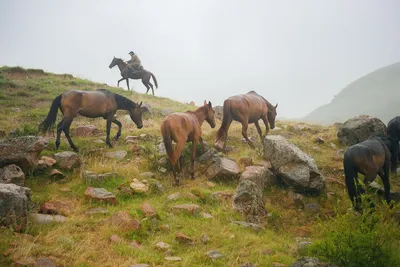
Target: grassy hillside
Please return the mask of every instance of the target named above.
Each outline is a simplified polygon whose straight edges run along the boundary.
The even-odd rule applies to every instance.
[[[299,209],[294,205],[290,191],[283,184],[266,188],[264,192],[266,207],[270,215],[262,226],[266,229],[260,233],[229,223],[235,220],[242,220],[241,215],[233,210],[228,200],[217,201],[209,197],[214,191],[235,191],[237,182],[222,182],[211,185],[203,175],[203,165],[197,165],[197,178],[191,181],[187,176],[182,187],[173,187],[171,172],[163,173],[158,171],[157,161],[162,157],[156,153],[157,140],[160,136],[159,125],[162,118],[159,111],[165,108],[180,111],[196,108],[167,99],[130,92],[85,80],[75,78],[68,74],[62,75],[52,74],[37,70],[3,67],[0,71],[0,103],[2,110],[0,117],[0,128],[7,136],[10,131],[16,135],[37,134],[37,127],[47,114],[52,98],[69,89],[92,90],[98,88],[105,88],[128,97],[133,100],[151,104],[153,108],[153,115],[146,115],[147,125],[139,130],[123,118],[126,112],[118,112],[118,116],[123,124],[121,140],[114,142],[114,148],[110,149],[93,141],[100,137],[87,138],[71,137],[80,149],[79,154],[84,162],[84,169],[100,173],[115,171],[121,176],[100,185],[117,196],[118,205],[110,206],[89,201],[83,196],[87,186],[81,177],[81,171],[67,172],[67,179],[60,182],[51,181],[46,173],[27,178],[26,185],[33,191],[34,212],[44,201],[59,200],[72,204],[73,210],[66,223],[42,226],[31,223],[24,234],[13,233],[10,229],[0,228],[0,266],[6,266],[19,259],[28,261],[40,257],[49,257],[61,266],[128,266],[134,263],[147,263],[153,266],[240,266],[247,261],[259,266],[288,266],[303,253],[299,248],[299,238],[311,238],[313,243],[323,239],[321,227],[338,219],[343,219],[351,205],[343,184],[342,157],[341,148],[336,139],[334,128],[277,121],[278,130],[272,130],[271,134],[281,134],[314,158],[318,166],[327,179],[327,188],[324,194],[305,196],[303,202],[308,203],[318,203],[319,210]],[[263,164],[262,151],[258,149],[252,150],[242,141],[240,124],[234,122],[229,133],[228,145],[236,147],[226,155],[237,162],[242,156],[250,156],[255,164]],[[128,186],[130,181],[146,171],[154,172],[156,178],[165,188],[164,192],[152,192],[130,196],[118,189],[121,185]],[[126,211],[141,222],[142,228],[137,232],[126,231],[112,227],[104,221],[115,211]],[[184,203],[198,204],[201,210],[212,215],[211,219],[195,216],[171,213],[171,206]],[[181,262],[169,262],[164,259],[165,254],[154,247],[159,240],[172,245],[172,254],[182,258]],[[147,141],[141,141],[138,152],[132,151],[131,145],[124,143],[125,136],[143,134],[154,137]],[[150,202],[160,217],[157,222],[146,219],[140,207],[143,202]],[[105,121],[101,119],[90,119],[77,117],[71,125],[93,124],[105,133]],[[212,145],[217,130],[205,123],[202,128],[204,140]],[[128,151],[127,157],[122,160],[104,158],[104,152],[122,149]],[[175,238],[176,232],[181,232],[193,238],[195,243],[191,245],[179,243]],[[85,215],[85,211],[95,207],[106,207],[110,214],[91,216]],[[173,200],[166,199],[169,195],[176,192],[191,193],[196,196]],[[204,254],[211,250],[218,250],[225,256],[213,261]],[[115,233],[124,240],[120,243],[110,243],[109,237]],[[47,150],[43,151],[42,155],[54,155],[54,139]],[[71,150],[62,134],[60,151]],[[400,184],[398,177],[392,177],[392,189],[399,189]],[[259,139],[254,125],[249,127],[249,136]],[[144,246],[140,249],[131,248],[130,244],[134,239]],[[389,244],[394,251],[400,252],[398,240]],[[208,235],[209,241],[205,244],[200,242],[202,235]],[[326,142],[318,145],[313,141],[319,136]],[[188,148],[185,152],[185,166],[189,163]],[[92,153],[97,147],[103,150]],[[117,131],[113,125],[112,136]],[[328,232],[336,232],[333,227]],[[222,123],[217,120],[217,127]]]
[[[334,122],[343,122],[352,117],[361,114],[371,115],[380,118],[385,124],[394,117],[400,115],[398,107],[400,106],[400,62],[379,69],[356,80],[345,88],[329,103],[318,108],[302,119],[304,121],[323,124],[330,124]]]

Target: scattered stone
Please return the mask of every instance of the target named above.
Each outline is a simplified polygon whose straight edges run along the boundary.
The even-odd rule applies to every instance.
[[[16,112],[20,112],[20,108],[12,108],[12,111]]]
[[[56,267],[56,265],[53,260],[50,259],[45,257],[40,257],[42,258],[37,259],[33,266],[36,267]]]
[[[336,267],[336,265],[329,263],[322,262],[317,258],[308,257],[304,257],[291,264],[290,267]]]
[[[214,217],[210,214],[205,212],[201,212],[201,216],[206,219],[210,219]]]
[[[111,235],[109,239],[111,243],[120,243],[122,240],[119,236],[114,234],[115,235]]]
[[[160,111],[160,112],[162,116],[166,116],[174,112],[173,111],[173,110],[169,108],[165,108]]]
[[[200,209],[198,205],[192,204],[180,204],[182,205],[177,205],[172,207],[172,210],[175,211],[181,212],[185,212],[189,213],[193,215],[197,215],[199,213]]]
[[[200,240],[203,244],[207,244],[209,242],[209,238],[207,234],[203,234],[200,239]]]
[[[198,197],[191,193],[183,193],[177,192],[172,194],[167,197],[168,200],[173,200],[173,201],[177,200],[181,198],[184,198],[193,200],[197,200],[198,198]]]
[[[20,167],[14,164],[10,164],[0,169],[0,183],[4,183],[8,184],[10,183],[15,184],[20,186],[24,186],[25,179],[25,175],[24,173]]]
[[[249,156],[245,156],[239,159],[239,164],[245,166],[245,167],[253,165],[253,161],[251,157]]]
[[[204,254],[206,255],[210,258],[213,259],[217,259],[225,256],[218,251],[216,250],[212,250]]]
[[[93,172],[86,170],[83,174],[86,184],[102,183],[106,181],[107,180],[113,179],[120,176],[118,173],[114,172],[110,172],[101,174],[97,174]]]
[[[101,139],[97,139],[93,141],[93,143],[98,144],[105,144],[105,141]]]
[[[114,195],[103,188],[98,188],[88,187],[85,192],[85,195],[91,199],[100,201],[108,203],[115,205],[117,203],[116,199]]]
[[[67,219],[65,216],[59,215],[53,215],[36,213],[32,213],[30,214],[29,215],[29,219],[34,222],[38,224],[60,223],[64,223],[68,220]]]
[[[136,231],[141,228],[139,227],[141,226],[139,221],[135,220],[128,212],[124,211],[116,211],[108,220],[107,218],[107,222],[110,222],[112,226],[117,227],[122,230],[132,231]]]
[[[157,153],[161,155],[167,155],[166,149],[164,144],[162,141],[156,148]]]
[[[264,158],[270,161],[277,175],[282,178],[285,184],[293,187],[297,190],[304,192],[321,192],[325,187],[325,179],[318,169],[313,159],[302,151],[296,146],[288,141],[283,137],[279,135],[268,135],[264,140]]]
[[[42,156],[38,162],[38,168],[41,169],[46,169],[51,167],[56,164],[56,160],[50,157],[46,156]]]
[[[96,126],[92,125],[81,125],[72,130],[73,135],[81,137],[90,137],[97,136],[101,134],[100,130],[98,130]]]
[[[135,240],[131,242],[130,245],[132,248],[137,249],[141,249],[143,246],[137,241]]]
[[[30,136],[26,136],[22,137],[14,138],[7,140],[0,140],[0,168],[1,168],[7,165],[14,164],[20,167],[24,173],[30,172],[36,169],[38,163],[38,159],[39,155],[44,148],[47,144],[47,140],[42,137]]]
[[[71,204],[56,200],[52,200],[42,204],[40,208],[39,213],[45,214],[60,215],[68,216],[69,215],[72,213],[72,206]]]
[[[207,170],[205,174],[208,179],[223,180],[233,180],[238,178],[239,170],[240,172],[239,168],[236,163],[232,160],[226,158],[214,157],[213,158],[213,163]]]
[[[193,243],[193,239],[186,235],[180,232],[176,233],[175,239],[180,243]]]
[[[179,257],[175,256],[170,256],[163,258],[168,261],[181,261],[183,260]]]
[[[49,174],[49,177],[55,180],[59,180],[64,178],[66,177],[65,174],[64,174],[60,171],[56,169],[52,169]]]
[[[140,177],[143,178],[155,178],[155,174],[152,172],[142,172],[144,173],[140,173]]]
[[[114,159],[121,160],[125,158],[127,154],[127,151],[123,150],[117,150],[119,151],[107,152],[106,152],[104,156],[108,158]]]
[[[259,232],[263,230],[263,226],[262,228],[260,225],[253,223],[251,223],[243,221],[232,221],[233,225],[234,224],[240,225],[246,228],[249,228],[253,230],[258,233]]]
[[[135,193],[145,193],[149,190],[149,186],[143,183],[136,179],[133,179],[131,183],[130,182],[130,186]]]
[[[202,163],[207,162],[213,159],[213,157],[219,157],[218,155],[218,151],[216,149],[212,148],[210,148],[199,157],[198,162]]]
[[[108,214],[110,212],[107,209],[99,207],[95,208],[93,208],[86,211],[85,214],[88,215],[104,214]]]
[[[385,124],[379,119],[371,116],[365,115],[359,115],[348,120],[342,125],[340,127],[337,133],[337,135],[339,142],[347,146],[350,146],[366,140],[372,135],[377,134],[386,135],[387,129]]]
[[[139,137],[137,136],[128,136],[125,138],[125,142],[128,143],[132,141],[132,143],[138,143],[139,139]]]
[[[147,217],[151,217],[156,216],[156,212],[152,206],[147,202],[145,202],[141,205],[141,209],[145,216]]]
[[[24,230],[27,224],[28,209],[29,209],[31,202],[31,190],[26,187],[21,187],[17,185],[13,184],[0,184],[0,226],[13,227],[15,231],[19,232]]]
[[[57,162],[57,164],[61,169],[65,169],[70,170],[74,168],[78,167],[81,165],[81,161],[77,153],[69,151],[63,151],[65,152],[61,152],[54,154],[54,156]]]
[[[211,199],[222,201],[229,201],[233,198],[234,194],[234,192],[230,191],[217,191],[213,193],[210,196]]]
[[[165,251],[166,251],[171,248],[171,245],[163,242],[159,242],[158,243],[157,242],[155,246],[158,250]]]

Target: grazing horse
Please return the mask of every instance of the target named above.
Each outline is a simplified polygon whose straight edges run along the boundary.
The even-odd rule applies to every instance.
[[[94,91],[86,91],[70,90],[56,97],[53,101],[49,112],[45,120],[40,124],[39,129],[44,133],[52,128],[56,121],[58,109],[60,109],[63,115],[63,119],[58,123],[57,128],[56,149],[59,148],[61,131],[63,131],[72,149],[77,152],[78,148],[74,144],[71,139],[69,133],[69,129],[74,117],[78,114],[90,118],[95,118],[102,117],[107,120],[106,127],[107,136],[106,139],[106,143],[111,149],[110,136],[111,121],[119,127],[117,134],[114,138],[116,140],[120,137],[122,125],[114,116],[117,110],[128,110],[131,118],[140,130],[143,126],[142,121],[142,114],[143,112],[141,108],[142,102],[137,104],[127,98],[104,89],[99,89]]]
[[[215,142],[215,146],[220,150],[225,151],[227,136],[228,138],[228,130],[232,121],[232,120],[239,121],[242,125],[242,134],[250,146],[250,147],[254,148],[253,144],[249,139],[247,135],[248,123],[254,123],[262,141],[263,138],[261,129],[258,122],[261,118],[266,126],[266,135],[269,133],[269,124],[272,130],[275,128],[275,120],[277,113],[276,111],[278,104],[274,106],[268,102],[265,98],[259,95],[255,91],[251,91],[245,94],[233,96],[230,97],[224,101],[223,110],[223,118],[221,127],[219,128]]]
[[[400,140],[400,116],[396,116],[388,122],[387,129],[387,133],[388,137],[392,139],[392,146],[391,153],[392,151],[391,159],[391,163],[392,163],[391,167],[391,171],[396,174],[396,169],[397,163],[400,158],[399,142]]]
[[[158,84],[155,76],[149,71],[142,69],[144,70],[136,70],[133,74],[127,67],[127,63],[123,60],[119,58],[114,57],[112,61],[109,66],[109,68],[112,68],[117,65],[120,71],[122,78],[118,81],[117,85],[119,88],[119,84],[122,80],[126,80],[128,90],[130,90],[129,83],[129,78],[134,79],[141,79],[143,84],[144,84],[147,89],[146,94],[148,93],[150,88],[151,88],[153,96],[154,94],[153,84],[150,81],[151,76],[152,77],[155,84],[156,88],[158,88]]]
[[[165,117],[161,124],[161,131],[163,138],[163,140],[172,169],[176,185],[181,184],[176,174],[175,165],[177,165],[178,172],[181,171],[181,163],[178,161],[181,157],[181,153],[186,143],[192,141],[191,168],[191,177],[194,178],[194,164],[196,152],[196,146],[200,141],[203,153],[204,151],[204,147],[201,135],[201,126],[205,120],[209,123],[212,128],[215,128],[214,110],[213,110],[211,102],[206,103],[204,100],[204,105],[196,110],[194,111],[187,111],[183,113],[173,113]],[[177,143],[175,151],[172,146],[172,140]]]
[[[356,210],[360,210],[361,198],[361,194],[366,192],[358,180],[358,173],[363,174],[364,176],[364,184],[368,186],[375,179],[378,174],[383,181],[386,201],[390,204],[390,184],[389,179],[390,159],[391,155],[390,150],[392,141],[387,137],[382,137],[374,136],[364,141],[352,146],[345,152],[343,162],[344,167],[345,181],[349,196]]]

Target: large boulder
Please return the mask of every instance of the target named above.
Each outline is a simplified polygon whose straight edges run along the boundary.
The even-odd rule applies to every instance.
[[[18,166],[14,164],[10,164],[0,169],[0,183],[12,183],[21,186],[23,186],[25,181],[25,175],[19,166]]]
[[[206,173],[206,177],[209,179],[222,180],[233,180],[238,178],[239,172],[240,171],[238,165],[233,160],[226,158],[222,158],[218,156],[214,156],[212,159],[213,162],[211,166],[207,169]]]
[[[337,135],[339,142],[345,145],[350,146],[358,143],[364,141],[370,137],[371,135],[378,134],[386,135],[386,125],[379,119],[371,116],[365,115],[359,115],[348,120],[342,125],[340,127],[337,133]]]
[[[8,227],[11,226],[13,227],[15,231],[19,231],[24,230],[27,224],[28,212],[30,205],[30,201],[31,191],[29,188],[23,187],[13,184],[0,184],[0,225]]]
[[[0,167],[3,167],[7,165],[14,164],[18,165],[25,173],[32,171],[37,167],[39,154],[40,154],[47,144],[47,140],[43,137],[29,136],[25,136],[6,140],[0,140]]]
[[[284,183],[298,191],[303,192],[319,192],[325,188],[325,179],[318,169],[313,158],[312,158],[302,151],[296,146],[288,141],[283,137],[279,135],[268,135],[264,140],[264,157],[271,162],[272,167],[278,176],[282,179]]]
[[[78,167],[81,165],[81,161],[77,153],[69,151],[63,151],[65,152],[61,152],[54,154],[57,164],[61,169],[65,169],[70,170],[74,168]]]

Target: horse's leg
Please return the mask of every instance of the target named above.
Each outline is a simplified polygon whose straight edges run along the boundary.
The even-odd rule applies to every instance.
[[[255,147],[251,141],[249,139],[247,134],[248,124],[248,120],[246,117],[243,121],[242,119],[242,134],[245,139],[248,143],[250,147],[254,149]]]
[[[128,91],[130,91],[129,82],[129,78],[126,78],[127,88],[128,86]]]
[[[112,122],[116,124],[119,128],[118,127],[118,131],[115,137],[114,136],[114,140],[118,140],[121,135],[122,124],[116,119],[113,119]]]
[[[117,85],[117,87],[119,87],[119,83],[126,78],[120,78],[122,79],[118,80]]]
[[[201,148],[201,153],[203,154],[205,151],[204,141],[202,137],[201,136],[199,140]]]
[[[69,143],[71,148],[76,152],[80,151],[79,150],[74,144],[69,134],[70,126],[72,122],[72,119],[68,118],[64,118],[63,129],[65,135]]]
[[[255,125],[257,129],[257,131],[260,137],[261,143],[263,143],[263,140],[262,131],[258,122],[257,120],[256,122],[254,122]]]
[[[111,128],[112,116],[108,116],[106,124],[106,144],[110,147],[108,148],[112,148],[113,147],[110,141],[110,132]]]
[[[154,96],[154,89],[152,83],[149,81],[148,83],[151,88],[153,96]]]
[[[266,115],[262,117],[262,119],[266,127],[266,134],[264,135],[268,135],[270,129],[267,115]]]
[[[375,180],[376,177],[379,172],[376,167],[372,167],[374,163],[371,161],[369,166],[371,166],[364,178],[364,185],[368,187],[366,188],[369,188],[370,183]],[[367,199],[366,199],[369,204],[371,209],[375,208],[375,204],[368,196]],[[364,188],[362,188],[361,190],[360,188],[360,193],[364,194],[365,192]]]
[[[63,130],[64,118],[59,122],[59,124],[57,126],[57,130],[56,143],[55,141],[56,146],[56,150],[58,150],[60,143],[60,138],[62,130]]]
[[[144,85],[147,89],[146,94],[149,92],[150,88],[149,84],[147,84],[149,83],[144,80],[146,79],[142,79],[143,86]]]
[[[175,164],[179,165],[178,166],[178,171],[181,172],[181,165],[179,161],[181,157],[181,154],[183,150],[186,143],[186,139],[184,140],[180,140],[178,139],[176,147],[174,154],[175,158],[174,156]],[[180,178],[175,177],[175,183],[176,185],[180,185],[181,183],[179,179]]]
[[[384,190],[385,198],[387,203],[390,204],[391,201],[390,188],[389,173],[390,165],[388,161],[384,163],[383,169],[383,173],[381,172],[380,171],[379,175],[381,178],[384,186]]]
[[[195,171],[194,168],[194,163],[196,155],[196,149],[198,141],[195,137],[194,140],[192,142],[192,146],[191,163],[191,177],[192,179],[196,178],[194,176]]]

